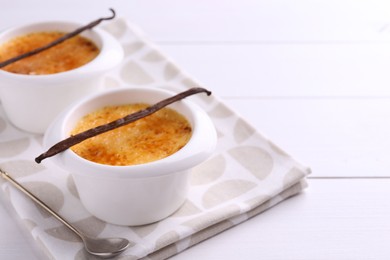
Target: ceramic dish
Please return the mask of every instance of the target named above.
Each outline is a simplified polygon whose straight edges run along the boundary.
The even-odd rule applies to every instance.
[[[12,73],[0,69],[0,98],[4,109],[9,120],[17,127],[23,130],[33,133],[44,133],[50,123],[58,114],[62,110],[71,103],[80,98],[95,92],[101,89],[101,75],[119,64],[122,60],[124,55],[121,45],[108,33],[98,28],[95,28],[82,33],[81,35],[93,41],[101,51],[97,57],[88,63],[78,68],[60,73],[45,75],[27,75]],[[70,32],[82,26],[81,24],[66,22],[41,22],[17,27],[9,29],[0,33],[0,45],[5,42],[15,37],[27,34],[32,32],[51,31],[55,31]]]
[[[128,166],[112,166],[91,162],[79,156],[70,149],[47,160],[52,160],[60,166],[71,173],[75,182],[82,203],[91,214],[107,222],[120,225],[142,225],[158,221],[168,216],[178,209],[186,199],[188,187],[188,179],[191,169],[205,160],[213,153],[217,138],[213,123],[205,112],[199,107],[189,101],[189,98],[179,101],[168,106],[184,115],[191,124],[192,136],[186,145],[174,154],[159,160],[143,164]],[[70,132],[81,117],[99,108],[109,105],[140,103],[153,104],[176,94],[165,90],[150,88],[124,88],[104,92],[84,99],[71,106],[56,119],[45,134],[44,143],[45,148],[49,148],[54,144],[68,137]]]

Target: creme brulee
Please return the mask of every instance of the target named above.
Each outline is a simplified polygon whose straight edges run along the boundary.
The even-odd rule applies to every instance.
[[[32,75],[39,75],[59,73],[77,68],[91,61],[98,55],[99,51],[98,47],[93,42],[86,38],[81,36],[75,36],[63,42],[44,51],[30,57],[20,60],[2,68],[4,70],[12,73]],[[0,61],[4,61],[48,44],[64,35],[62,32],[36,32],[17,37],[5,43],[0,46]]]
[[[132,165],[150,162],[164,158],[178,151],[187,143],[191,136],[192,132],[191,126],[185,117],[174,110],[169,108],[163,108],[155,113],[124,126],[88,139],[70,148],[80,156],[88,160],[98,163],[110,165]],[[145,108],[149,105],[146,104],[128,104],[130,105],[108,106],[86,115],[80,120],[72,131],[71,136],[99,125],[105,124]]]

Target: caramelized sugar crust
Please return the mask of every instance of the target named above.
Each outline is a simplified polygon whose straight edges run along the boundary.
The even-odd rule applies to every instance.
[[[186,118],[174,110],[169,108],[164,108],[153,114],[124,126],[118,128],[88,139],[70,148],[80,156],[93,162],[110,165],[130,165],[141,164],[161,159],[170,155],[178,151],[187,143],[191,136],[192,130],[190,125]],[[87,115],[81,119],[71,133],[73,135],[99,125],[105,124],[145,108],[149,106],[146,104],[128,104],[130,105],[112,106],[105,107]]]
[[[12,73],[32,75],[39,75],[59,73],[77,68],[91,61],[98,55],[99,51],[98,47],[93,42],[86,38],[81,36],[75,36],[49,49],[32,56],[18,61],[2,68],[2,69]],[[36,32],[17,37],[5,43],[0,46],[0,61],[4,61],[48,44],[64,35],[62,32]]]

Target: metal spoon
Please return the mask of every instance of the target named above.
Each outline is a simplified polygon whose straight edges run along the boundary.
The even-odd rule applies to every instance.
[[[86,251],[91,254],[97,256],[104,258],[108,258],[113,257],[120,254],[124,251],[129,247],[130,243],[127,239],[123,238],[106,238],[102,239],[96,238],[92,238],[84,234],[75,228],[38,198],[31,193],[15,180],[4,171],[0,167],[0,172],[3,178],[7,180],[24,193],[32,199],[38,204],[51,214],[58,220],[71,230],[81,238],[84,244]]]

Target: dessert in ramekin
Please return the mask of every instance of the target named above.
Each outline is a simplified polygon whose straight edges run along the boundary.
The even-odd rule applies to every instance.
[[[187,143],[176,152],[164,158],[145,163],[126,166],[117,166],[98,163],[85,159],[69,149],[49,159],[71,173],[78,191],[82,203],[91,214],[107,222],[120,225],[142,225],[158,221],[168,216],[178,209],[186,199],[188,188],[188,179],[192,168],[209,158],[215,149],[217,139],[214,125],[206,112],[187,98],[169,105],[170,108],[178,112],[188,120],[191,128],[191,136]],[[169,91],[153,88],[119,88],[121,89],[107,91],[78,101],[60,115],[49,128],[45,134],[44,141],[44,147],[48,148],[69,136],[77,123],[82,117],[96,110],[106,106],[140,103],[154,104],[175,94]]]
[[[98,47],[99,53],[93,60],[77,68],[70,70],[53,74],[39,75],[30,75],[14,73],[0,69],[0,97],[1,103],[9,120],[17,127],[23,130],[34,133],[43,133],[51,122],[57,115],[62,110],[71,103],[82,97],[97,92],[102,88],[101,77],[106,72],[119,64],[122,60],[124,55],[123,50],[120,44],[115,38],[105,31],[98,28],[94,28],[90,30],[85,31],[80,35],[90,40]],[[54,22],[43,22],[20,26],[6,30],[0,33],[0,46],[16,37],[36,32],[70,32],[82,26],[81,24],[69,22]]]

